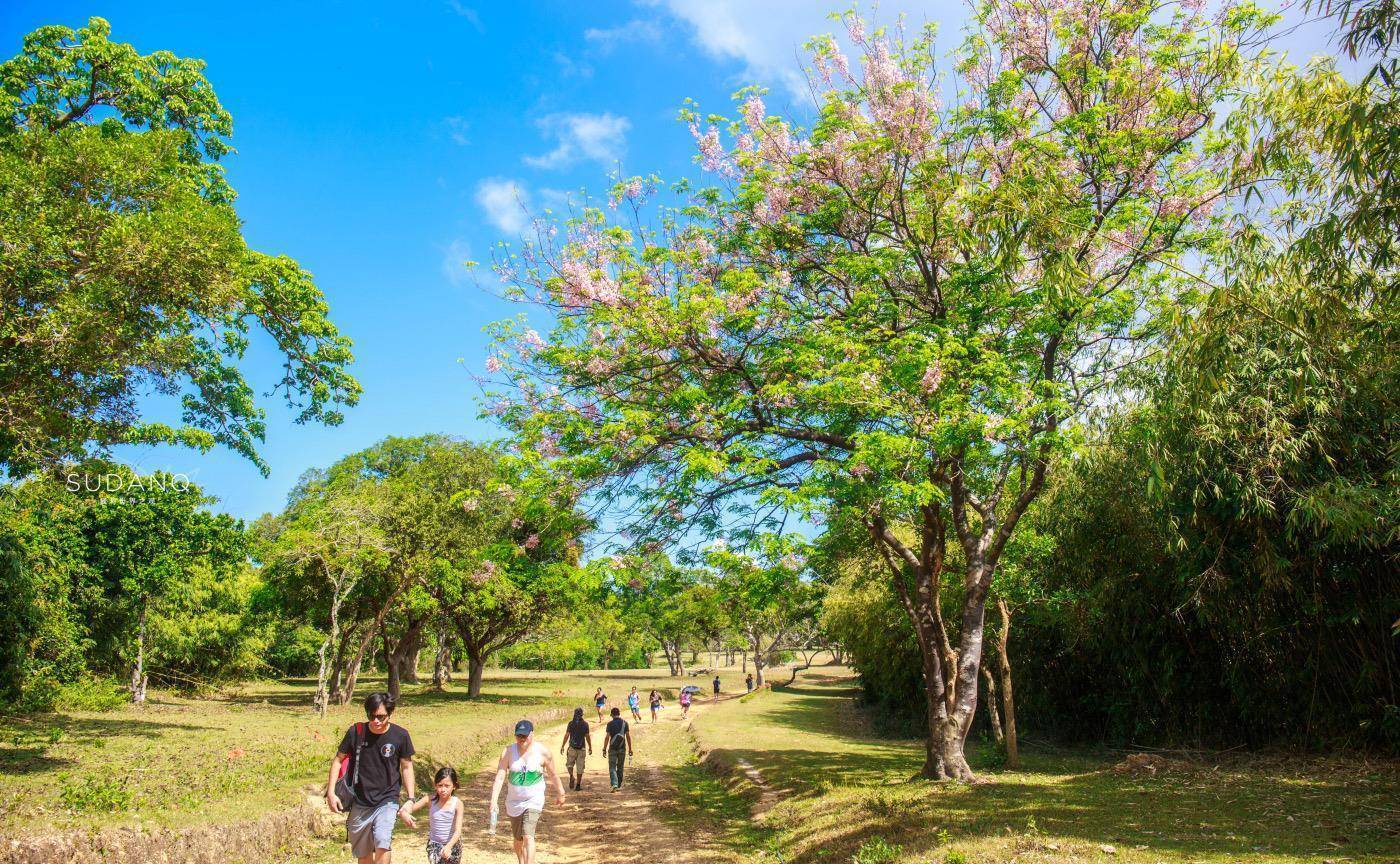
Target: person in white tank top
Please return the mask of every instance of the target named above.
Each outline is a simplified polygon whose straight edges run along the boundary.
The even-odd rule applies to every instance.
[[[535,864],[535,830],[546,800],[546,780],[556,791],[555,806],[562,806],[565,800],[565,791],[551,752],[533,738],[533,724],[528,720],[521,720],[515,727],[515,742],[505,748],[499,761],[489,803],[493,824],[498,810],[498,803],[502,786],[507,785],[506,809],[512,828],[514,850],[519,864]]]

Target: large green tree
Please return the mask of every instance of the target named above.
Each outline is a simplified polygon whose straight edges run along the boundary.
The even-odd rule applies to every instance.
[[[931,33],[907,43],[869,32],[855,15],[845,18],[865,68],[855,71],[829,38],[813,43],[820,114],[809,132],[770,115],[758,93],[746,93],[727,145],[719,127],[691,114],[703,166],[718,173],[725,188],[700,191],[651,227],[641,219],[645,180],[620,183],[613,196],[625,219],[594,211],[498,260],[502,278],[556,313],[548,340],[514,321],[503,324],[490,362],[504,385],[488,408],[544,452],[563,452],[568,469],[606,500],[627,505],[639,540],[670,537],[692,523],[714,537],[725,519],[763,522],[786,510],[811,513],[836,505],[857,513],[919,638],[929,720],[926,775],[971,778],[963,747],[977,703],[988,590],[1017,523],[1044,486],[1048,467],[1118,373],[1149,351],[1161,332],[1160,313],[1181,299],[1185,256],[1214,242],[1212,210],[1231,190],[1215,113],[1252,67],[1246,44],[1264,17],[1246,4],[1213,21],[1197,5],[1141,0],[1083,0],[1039,6],[997,0],[980,5],[950,86],[933,65]],[[962,594],[956,621],[944,621],[940,596],[950,543],[960,548]]]
[[[264,435],[264,412],[239,366],[255,330],[269,336],[284,359],[280,375],[264,383],[297,411],[297,422],[340,423],[339,406],[355,404],[361,388],[345,369],[351,361],[350,343],[330,322],[322,293],[295,260],[248,249],[219,158],[228,153],[232,122],[203,73],[204,63],[159,51],[144,56],[128,44],[110,41],[108,22],[96,17],[81,29],[47,25],[25,36],[21,53],[0,65],[0,269],[0,465],[13,476],[117,444],[175,442],[203,449],[227,445],[267,471],[255,448]],[[179,397],[179,424],[154,422],[143,414],[150,394]]]
[[[91,565],[102,577],[107,593],[115,599],[127,619],[131,695],[134,703],[144,703],[147,689],[146,652],[150,611],[173,585],[190,580],[197,565],[230,573],[245,556],[243,525],[225,514],[211,514],[206,508],[213,500],[203,495],[197,487],[174,475],[158,473],[145,478],[124,468],[104,475],[106,489],[88,510],[84,531]]]

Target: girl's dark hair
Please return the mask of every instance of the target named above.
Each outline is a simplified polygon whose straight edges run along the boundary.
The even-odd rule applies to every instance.
[[[442,766],[436,773],[434,781],[434,785],[441,782],[445,779],[450,779],[453,785],[454,790],[460,786],[458,776],[454,768],[450,766]]]

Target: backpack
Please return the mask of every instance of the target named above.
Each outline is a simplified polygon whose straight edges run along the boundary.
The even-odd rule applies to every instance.
[[[628,727],[624,720],[619,731],[611,735],[609,741],[609,748],[611,752],[626,752],[626,738]]]
[[[358,785],[359,771],[359,752],[365,745],[364,724],[356,722],[355,727],[355,747],[352,754],[347,755],[341,766],[340,774],[333,791],[342,808],[348,811],[355,802],[354,788]],[[346,772],[352,760],[354,764],[352,771]]]

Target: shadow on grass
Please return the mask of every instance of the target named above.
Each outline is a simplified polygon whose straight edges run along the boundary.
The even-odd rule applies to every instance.
[[[839,678],[776,691],[784,698],[761,705],[751,719],[784,727],[791,732],[773,731],[774,746],[718,750],[719,757],[752,765],[797,804],[799,816],[782,827],[784,844],[800,852],[787,860],[793,864],[830,859],[834,848],[849,852],[869,837],[880,836],[904,846],[907,854],[920,855],[938,847],[937,830],[946,829],[955,840],[1017,837],[1034,844],[1036,832],[1089,846],[1129,845],[1182,856],[1271,854],[1291,856],[1360,855],[1400,861],[1400,815],[1392,803],[1400,798],[1400,773],[1393,765],[1334,775],[1289,762],[1249,759],[1222,772],[1202,766],[1156,778],[1124,776],[1108,771],[1116,757],[1079,752],[1027,750],[1024,771],[999,774],[985,770],[996,758],[989,747],[970,748],[971,761],[992,783],[982,785],[938,784],[916,779],[891,783],[893,777],[913,778],[923,761],[921,741],[887,741],[865,735],[849,686],[836,686]],[[843,810],[834,814],[822,797],[839,791]]]
[[[59,759],[46,755],[45,749],[41,747],[0,748],[0,773],[13,775],[42,773],[72,766],[76,764],[73,760]]]

